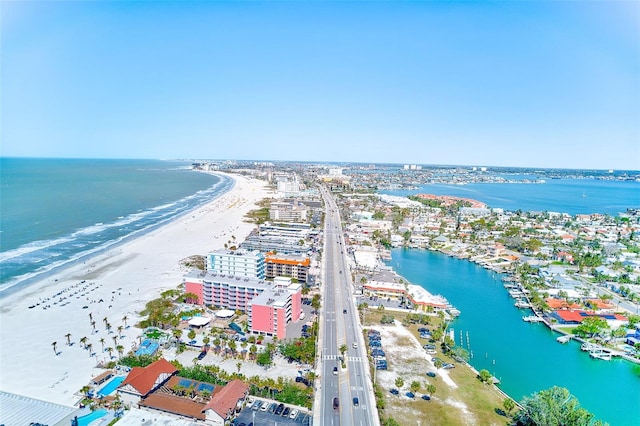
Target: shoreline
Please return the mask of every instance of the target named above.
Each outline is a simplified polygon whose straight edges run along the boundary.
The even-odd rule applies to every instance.
[[[269,196],[265,182],[240,176],[220,173],[235,181],[230,189],[214,199],[151,229],[141,235],[134,236],[64,267],[0,299],[2,342],[0,346],[0,390],[72,406],[79,398],[75,394],[99,372],[95,365],[110,359],[106,348],[122,346],[125,353],[136,344],[140,330],[133,326],[139,321],[138,313],[148,301],[158,296],[159,292],[179,285],[186,270],[178,262],[190,256],[221,248],[233,235],[242,240],[256,225],[242,221],[247,212],[255,208],[257,202]],[[91,352],[79,341],[83,336],[92,345]],[[107,322],[112,326],[110,332],[104,328]],[[91,326],[90,314],[96,326]],[[53,342],[57,342],[55,355]]]
[[[104,245],[93,252],[82,254],[75,259],[71,259],[65,263],[46,271],[36,272],[36,275],[19,281],[11,285],[0,290],[0,306],[2,305],[2,301],[12,295],[18,293],[43,280],[44,277],[62,273],[66,270],[74,267],[78,265],[82,262],[83,264],[113,249],[116,249],[126,243],[142,237],[154,231],[172,223],[218,199],[233,190],[237,182],[232,175],[221,172],[204,172],[200,172],[218,176],[222,179],[227,179],[231,181],[230,188],[216,196],[213,200],[206,201],[187,210],[168,220],[150,225],[143,229],[134,231],[118,240],[108,241]]]

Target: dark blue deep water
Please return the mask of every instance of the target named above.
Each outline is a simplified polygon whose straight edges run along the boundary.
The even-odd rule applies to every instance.
[[[380,191],[380,193],[403,196],[425,193],[437,195],[450,195],[474,199],[483,202],[492,208],[501,208],[508,210],[563,212],[573,215],[580,214],[600,213],[616,216],[630,208],[640,208],[640,182],[587,179],[549,179],[543,184],[533,184],[519,183],[503,184],[481,183],[462,185],[433,184],[421,186],[419,190],[406,190]]]

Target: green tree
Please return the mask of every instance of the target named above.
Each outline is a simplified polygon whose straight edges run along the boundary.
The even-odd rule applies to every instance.
[[[511,411],[515,408],[516,405],[512,398],[507,397],[503,402],[503,407],[508,415],[510,415]]]
[[[478,375],[478,379],[483,383],[490,383],[492,375],[491,374],[488,370],[484,369],[480,371]]]
[[[190,340],[191,340],[195,339],[196,335],[196,332],[193,329],[189,330],[189,331],[187,335]]]
[[[427,384],[425,387],[425,392],[431,396],[436,393],[436,386],[432,384]]]
[[[606,320],[600,317],[596,316],[589,316],[583,320],[579,326],[575,327],[573,332],[577,335],[583,337],[592,337],[600,333],[604,330],[610,328]]]
[[[400,388],[404,386],[404,379],[401,377],[397,377],[395,380],[395,384],[397,388]]]
[[[565,388],[555,386],[550,389],[541,391],[532,395],[531,397],[525,397],[521,403],[522,409],[513,417],[519,425],[526,426],[568,425],[583,426],[602,424],[602,422],[595,420],[594,415],[580,406],[578,400]]]
[[[410,385],[410,391],[416,393],[419,389],[420,391],[421,386],[419,382],[417,381],[412,381]]]

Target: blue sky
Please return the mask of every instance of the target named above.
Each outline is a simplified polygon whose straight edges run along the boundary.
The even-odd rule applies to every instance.
[[[376,162],[541,167],[640,169],[640,2],[631,1],[359,2],[198,2],[1,1],[0,154],[6,156],[129,158],[191,158]]]

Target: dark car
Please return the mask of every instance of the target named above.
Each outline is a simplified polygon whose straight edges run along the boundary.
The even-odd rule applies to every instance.
[[[424,400],[429,401],[431,399],[429,395],[423,395],[420,397]]]
[[[277,415],[281,415],[284,409],[284,404],[282,403],[280,403],[277,407],[275,411],[276,416]]]
[[[333,400],[333,407],[334,409],[338,409],[339,407],[339,400],[336,396]]]
[[[436,377],[436,373],[432,372],[427,372],[427,374],[426,372],[427,376],[434,378]]]
[[[346,314],[347,313],[347,309],[343,309],[343,314]]]
[[[339,367],[335,366],[333,368],[333,374],[336,375],[338,374],[338,368]]]
[[[396,389],[394,388],[390,390],[390,393],[394,395],[399,395],[399,391]]]
[[[353,397],[353,405],[356,407],[360,406],[359,405],[359,401],[357,397]]]
[[[283,413],[282,411],[282,416],[285,417],[287,417],[288,416],[290,412],[290,408],[289,407],[285,407]]]
[[[406,392],[405,395],[409,398],[413,398],[411,399],[415,398],[415,394],[412,392]]]

